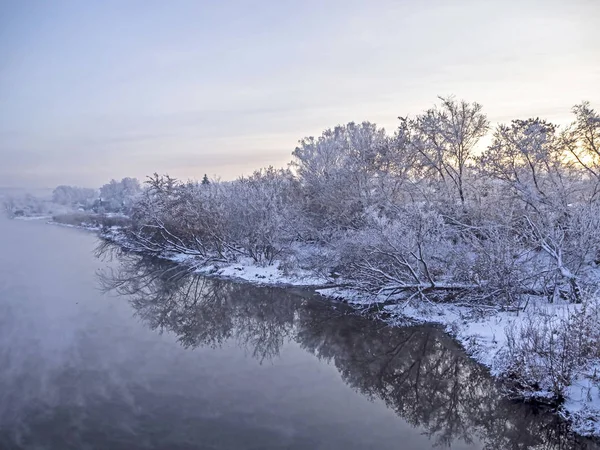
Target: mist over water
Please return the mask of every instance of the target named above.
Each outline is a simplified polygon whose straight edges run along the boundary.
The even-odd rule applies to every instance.
[[[428,449],[436,446],[469,449],[543,448],[548,449],[587,448],[585,443],[575,442],[550,414],[501,399],[499,389],[483,368],[469,360],[455,343],[433,327],[391,328],[351,313],[347,308],[281,289],[257,287],[195,276],[181,267],[120,255],[111,260],[95,258],[96,237],[90,233],[33,222],[0,220],[0,449],[176,449],[217,448]]]

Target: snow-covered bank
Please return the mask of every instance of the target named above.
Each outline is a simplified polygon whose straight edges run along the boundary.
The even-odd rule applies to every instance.
[[[48,220],[46,224],[53,225],[68,228],[72,228],[84,230],[94,232],[99,232],[103,229],[101,226],[97,226],[93,224],[88,223],[74,224],[64,223],[53,220]]]
[[[196,267],[196,271],[201,274],[241,280],[254,283],[273,285],[286,285],[304,287],[320,287],[330,285],[331,281],[324,277],[319,277],[307,270],[300,269],[296,270],[293,274],[284,272],[277,263],[271,265],[265,266],[256,265],[251,258],[241,258],[238,262],[230,264],[220,264]],[[176,255],[167,258],[173,261],[194,265],[194,257],[187,255]]]
[[[407,318],[423,323],[435,322],[444,326],[447,332],[457,339],[473,359],[489,368],[492,375],[510,384],[519,382],[521,373],[515,381],[511,365],[509,341],[533,324],[564,319],[576,311],[580,312],[582,306],[566,303],[550,304],[545,302],[529,304],[525,310],[519,309],[510,311],[494,309],[484,309],[448,304],[434,304],[417,306],[400,304],[383,306],[384,320],[393,323],[403,323]],[[507,388],[507,395],[528,400],[553,403],[557,402],[557,412],[572,424],[574,432],[586,436],[600,436],[600,396],[599,387],[600,361],[589,361],[584,365],[575,368],[571,384],[565,387],[563,402],[556,398],[552,389],[550,372],[545,378],[539,378],[539,385],[536,390],[529,387],[516,390]],[[535,364],[538,370],[543,370],[547,361],[534,361],[539,355],[530,354],[526,356],[529,360],[528,364]],[[353,300],[360,306],[361,300]]]
[[[277,261],[270,265],[258,265],[250,258],[239,258],[235,263],[217,263],[206,265],[194,255],[178,254],[171,253],[160,256],[165,259],[191,267],[195,271],[204,275],[233,279],[264,285],[293,286],[309,288],[328,298],[343,300],[358,310],[367,310],[380,319],[390,324],[399,326],[417,323],[440,323],[449,334],[456,338],[474,360],[488,367],[493,376],[510,382],[506,354],[511,330],[520,329],[542,317],[564,318],[582,309],[582,305],[575,305],[566,301],[561,301],[551,304],[539,299],[530,299],[528,304],[506,310],[496,307],[492,307],[429,302],[397,298],[392,303],[388,297],[368,297],[363,293],[344,287],[343,281],[316,275],[308,269],[285,270],[285,265]],[[600,395],[598,375],[600,368],[598,361],[591,361],[574,375],[572,383],[566,387],[563,402],[557,406],[557,413],[572,423],[573,430],[580,435],[600,437]],[[556,401],[549,386],[541,384],[538,390],[521,391],[522,398],[551,403]],[[104,237],[112,235],[118,245],[121,235],[118,228],[105,229]],[[98,232],[98,227],[75,226]],[[72,225],[49,222],[61,226],[76,227]],[[507,395],[515,395],[514,391],[507,390]],[[119,245],[128,246],[122,240]]]
[[[451,304],[427,303],[417,304],[400,300],[393,304],[378,303],[377,299],[366,299],[356,292],[334,288],[319,290],[321,294],[345,299],[354,306],[360,308],[380,306],[378,315],[383,320],[393,325],[402,325],[408,322],[425,323],[436,323],[444,326],[445,330],[462,344],[465,350],[473,359],[489,368],[491,375],[509,384],[518,383],[511,371],[509,355],[509,340],[514,338],[533,324],[559,322],[577,313],[581,313],[583,306],[564,302],[552,304],[534,300],[521,308],[507,310]],[[507,387],[506,392],[509,397],[554,404],[558,414],[571,423],[574,432],[583,436],[600,437],[600,361],[587,361],[575,369],[572,382],[564,390],[563,399],[557,399],[550,386],[550,373],[546,379],[542,378],[537,389],[522,388],[516,391]],[[531,362],[543,368],[546,361]],[[536,355],[530,354],[528,358],[534,359]]]
[[[571,423],[574,432],[583,436],[600,438],[600,360],[590,360],[574,368],[570,384],[565,387],[562,399],[556,397],[552,389],[549,372],[544,380],[542,376],[537,390],[521,386],[515,391],[513,384],[519,384],[511,370],[509,339],[517,339],[532,326],[553,324],[556,328],[550,328],[551,333],[558,333],[557,328],[571,317],[581,316],[585,306],[561,301],[552,304],[540,299],[532,299],[524,306],[507,310],[477,306],[465,306],[443,303],[416,303],[403,300],[390,304],[388,299],[367,299],[359,293],[348,289],[331,288],[318,290],[323,295],[344,299],[357,308],[368,308],[386,322],[393,325],[405,325],[409,323],[435,323],[444,326],[445,330],[463,345],[464,349],[473,359],[489,368],[491,375],[505,382],[507,395],[513,398],[552,404],[559,415]],[[534,361],[539,355],[529,354],[530,362],[543,370],[548,361]],[[596,298],[593,307],[597,308],[600,300]],[[561,347],[556,353],[565,351]]]
[[[367,310],[386,323],[399,326],[418,323],[435,323],[444,326],[445,330],[463,345],[467,353],[476,361],[488,367],[491,375],[505,382],[507,396],[554,405],[558,414],[572,424],[573,431],[583,436],[600,437],[600,361],[590,361],[576,369],[571,382],[564,390],[564,399],[557,399],[552,387],[550,377],[541,380],[536,390],[522,385],[520,390],[511,389],[510,385],[519,383],[514,377],[509,356],[509,340],[519,336],[519,332],[534,324],[544,321],[548,323],[563,320],[582,310],[583,306],[561,301],[550,304],[540,299],[530,299],[524,306],[507,309],[492,307],[441,303],[409,301],[398,298],[394,303],[388,298],[366,297],[363,293],[341,286],[338,280],[316,276],[308,270],[299,270],[289,273],[281,269],[278,263],[265,266],[258,265],[249,258],[241,259],[235,263],[222,263],[203,265],[193,255],[171,254],[163,258],[190,266],[198,273],[205,275],[239,280],[264,285],[284,285],[311,288],[323,296],[345,301],[358,310]],[[542,367],[547,361],[540,361],[538,366]]]
[[[16,220],[27,221],[48,220],[47,221],[52,219],[52,215],[34,215],[30,216],[16,216],[12,218],[12,219]]]

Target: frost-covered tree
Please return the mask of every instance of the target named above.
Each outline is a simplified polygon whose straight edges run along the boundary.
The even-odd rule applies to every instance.
[[[194,255],[205,258],[205,261],[215,260],[226,261],[229,255],[238,251],[226,238],[226,210],[229,200],[221,184],[212,183],[206,187],[194,182],[183,183],[167,175],[163,176],[155,174],[147,179],[145,189],[135,200],[131,208],[132,225],[127,232],[127,239],[136,250],[157,254],[172,252]]]
[[[489,146],[475,158],[476,145],[488,129],[488,121],[480,105],[443,97],[440,104],[413,118],[403,118],[392,136],[371,122],[350,123],[325,130],[321,136],[302,139],[294,151],[290,170],[263,169],[234,181],[182,182],[169,177],[151,176],[141,194],[132,196],[132,225],[125,233],[133,248],[155,254],[175,252],[195,255],[201,264],[229,262],[249,257],[261,265],[279,261],[287,268],[303,267],[325,276],[340,277],[354,289],[372,294],[417,299],[451,299],[490,304],[515,305],[528,296],[568,297],[577,302],[598,280],[593,277],[600,260],[600,214],[595,177],[596,114],[587,103],[575,107],[577,122],[565,131],[541,119],[518,120],[496,126]],[[103,196],[121,199],[124,182],[112,182],[102,188]]]
[[[126,177],[120,181],[112,180],[100,188],[100,207],[106,211],[111,212],[125,212],[129,209],[137,195],[141,192],[140,182],[135,178]]]
[[[496,179],[508,186],[517,196],[521,200],[530,207],[536,209],[541,205],[554,206],[568,204],[571,199],[569,190],[572,186],[569,182],[569,173],[565,158],[565,153],[557,134],[557,126],[537,118],[525,120],[515,120],[509,125],[498,125],[494,133],[492,144],[486,149],[478,160],[479,167],[486,175]]]
[[[366,207],[371,204],[375,181],[381,160],[380,156],[388,143],[384,130],[369,122],[358,124],[352,122],[346,125],[326,130],[319,138],[309,137],[301,140],[293,153],[292,166],[303,186],[307,200],[305,213],[318,229],[347,229],[359,227]]]
[[[575,115],[575,121],[566,133],[567,140],[566,144],[569,151],[579,164],[593,177],[597,180],[600,180],[600,115],[591,107],[589,102],[583,102],[575,106],[571,109]]]
[[[17,206],[15,200],[11,197],[7,197],[2,199],[2,202],[3,208],[6,214],[10,217],[14,215],[14,211],[16,210]]]
[[[61,205],[86,208],[90,207],[98,196],[98,192],[96,189],[86,188],[82,188],[74,186],[60,185],[53,190],[52,197],[53,202]]]
[[[467,167],[474,155],[474,150],[479,140],[488,132],[489,122],[479,103],[469,103],[463,100],[458,101],[451,97],[440,97],[441,104],[430,109],[412,119],[401,118],[401,128],[406,130],[405,134],[413,150],[418,156],[420,165],[428,178],[439,181],[445,190],[464,204],[466,199],[466,189]]]
[[[276,257],[281,257],[283,252],[287,251],[296,239],[301,235],[303,230],[299,213],[300,206],[302,202],[298,184],[289,170],[278,170],[270,168],[255,171],[249,178],[242,177],[228,186],[232,193],[230,197],[229,219],[231,235],[231,239],[242,248],[257,262],[271,264]]]
[[[596,242],[598,225],[597,207],[577,200],[582,198],[580,178],[569,163],[567,151],[555,125],[539,119],[514,120],[510,125],[499,125],[494,134],[493,142],[481,156],[479,162],[483,174],[498,181],[500,192],[504,189],[508,197],[521,204],[520,208],[505,209],[508,221],[505,225],[531,249],[539,249],[537,263],[543,263],[537,272],[549,275],[546,279],[538,277],[538,288],[550,289],[549,298],[555,298],[561,290],[567,289],[570,297],[577,301],[581,301],[581,270],[594,259],[598,246]],[[526,264],[520,269],[523,274],[531,264]]]
[[[422,299],[439,297],[444,292],[457,292],[478,288],[476,284],[461,277],[454,269],[466,263],[464,248],[452,241],[454,232],[439,213],[428,207],[409,204],[404,207],[397,207],[392,211],[388,210],[384,216],[372,216],[367,226],[360,230],[349,233],[339,243],[339,269],[345,278],[355,280],[355,284],[363,290],[373,294],[391,296],[401,293],[409,297]]]

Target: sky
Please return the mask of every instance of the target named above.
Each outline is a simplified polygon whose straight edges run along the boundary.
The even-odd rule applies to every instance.
[[[343,122],[370,120],[393,132],[399,116],[414,115],[436,104],[438,94],[481,103],[492,123],[537,116],[565,125],[570,121],[570,108],[585,99],[600,110],[600,0],[455,0],[389,1],[385,0],[211,1],[138,1],[134,0],[72,1],[0,0],[0,186],[52,187],[62,183],[96,188],[111,179],[132,176],[142,179],[153,172],[168,173],[181,179],[201,178],[203,174],[228,180],[265,166],[285,167],[298,140]]]

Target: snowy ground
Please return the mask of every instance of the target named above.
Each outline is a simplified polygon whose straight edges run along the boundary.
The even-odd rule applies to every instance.
[[[238,262],[229,264],[221,264],[199,267],[195,270],[201,274],[241,280],[259,284],[274,285],[283,285],[313,287],[325,286],[330,284],[327,279],[318,277],[308,271],[299,269],[294,271],[294,274],[286,274],[279,267],[277,262],[268,266],[259,266],[250,258],[242,258]],[[166,258],[172,261],[190,265],[194,265],[195,259],[193,255],[187,255],[181,254]]]
[[[586,436],[600,436],[600,391],[597,384],[591,382],[590,375],[596,374],[588,374],[588,376],[580,377],[570,386],[565,404],[563,406],[563,412],[566,418],[572,421],[574,431],[579,434]],[[600,367],[596,367],[595,372],[600,372]]]
[[[25,221],[40,220],[51,220],[53,216],[47,215],[33,215],[31,216],[16,216],[12,219],[17,220]]]
[[[47,223],[51,225],[54,225],[69,228],[73,228],[80,229],[97,232],[97,231],[101,231],[102,228],[98,226],[95,226],[91,224],[84,224],[76,225],[58,222],[53,220],[48,220]]]

